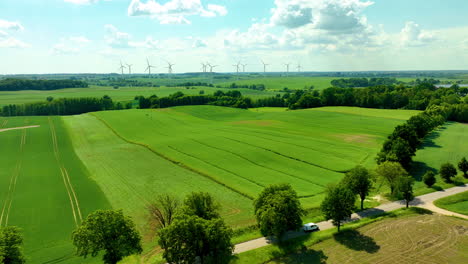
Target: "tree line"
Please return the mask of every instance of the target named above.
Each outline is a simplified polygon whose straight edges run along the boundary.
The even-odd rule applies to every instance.
[[[395,84],[402,83],[395,78],[352,78],[346,79],[342,78],[344,79],[336,79],[331,81],[331,85],[335,87],[344,88],[366,87],[374,86],[387,85],[391,85]]]
[[[125,105],[119,102],[115,103],[109,96],[104,96],[101,98],[67,98],[53,99],[52,97],[48,97],[46,101],[40,102],[15,105],[4,105],[0,111],[0,116],[38,116],[61,115],[73,115],[91,112],[109,110],[119,110],[131,108],[133,104],[129,103]]]
[[[0,91],[9,91],[32,90],[54,90],[66,88],[87,88],[88,84],[86,82],[77,80],[66,80],[68,79],[60,80],[36,80],[22,79],[9,78],[0,80]]]

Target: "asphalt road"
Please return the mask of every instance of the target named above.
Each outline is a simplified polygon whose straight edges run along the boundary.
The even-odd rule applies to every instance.
[[[410,202],[410,206],[416,206],[428,209],[442,214],[453,215],[468,219],[468,217],[463,215],[448,211],[437,207],[433,205],[433,201],[445,197],[466,191],[468,191],[468,186],[466,183],[465,185],[454,187],[448,189],[427,194],[416,197],[413,201]],[[351,218],[347,222],[355,221],[366,217],[373,216],[392,211],[405,207],[406,205],[405,201],[402,200],[383,204],[377,207],[365,210],[364,211],[352,214]],[[236,254],[266,246],[274,242],[274,241],[264,237],[263,237],[235,245],[234,254]],[[317,223],[321,231],[326,229],[335,228],[331,221],[325,221]],[[306,235],[302,231],[300,232],[290,232],[286,234],[286,239],[290,239]]]

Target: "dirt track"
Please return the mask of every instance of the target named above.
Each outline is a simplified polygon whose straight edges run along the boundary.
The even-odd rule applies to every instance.
[[[21,129],[36,128],[41,126],[37,125],[31,125],[33,126],[28,126],[18,127],[8,128],[0,129],[0,132],[3,132],[11,130],[17,130]]]

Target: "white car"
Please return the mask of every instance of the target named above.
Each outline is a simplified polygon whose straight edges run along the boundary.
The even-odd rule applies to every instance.
[[[302,230],[305,232],[311,232],[318,231],[320,230],[317,224],[313,223],[308,223],[303,225]]]

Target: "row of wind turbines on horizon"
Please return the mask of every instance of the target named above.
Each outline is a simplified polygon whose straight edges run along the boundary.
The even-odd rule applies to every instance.
[[[221,66],[219,65],[212,64],[208,62],[201,62],[201,73],[213,73],[215,68]],[[237,64],[233,64],[232,66],[235,67],[235,71],[237,74],[246,72],[246,66],[249,65],[238,61]],[[119,69],[122,75],[125,74],[124,69],[128,69],[128,74],[132,74],[132,68],[133,64],[122,63],[120,60],[120,65]],[[148,58],[147,60],[146,58],[147,66],[144,72],[148,72],[150,76],[152,73],[151,69],[158,68],[153,65],[152,66]],[[173,66],[177,65],[169,62],[169,61],[165,61],[167,64],[166,68],[169,74],[173,74]],[[294,64],[290,63],[284,63],[286,73],[290,73],[290,66]],[[261,61],[263,68],[263,72],[266,73],[267,71],[267,66],[271,66],[262,60]],[[303,68],[299,62],[296,66],[297,72],[301,72],[302,68]]]

